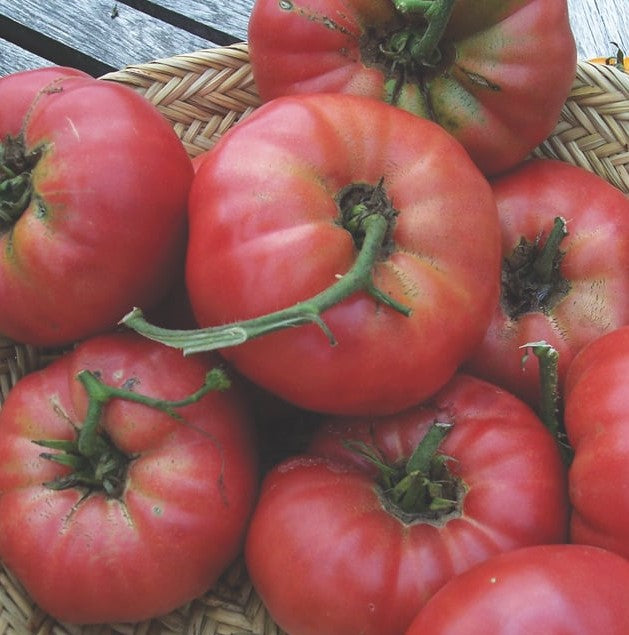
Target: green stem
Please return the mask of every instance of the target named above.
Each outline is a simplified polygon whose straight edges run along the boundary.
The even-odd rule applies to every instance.
[[[404,475],[390,492],[391,499],[406,513],[417,513],[433,510],[433,499],[442,493],[435,481],[435,475],[439,481],[441,479],[443,464],[437,449],[452,427],[452,424],[435,421],[428,430],[405,465]]]
[[[345,441],[346,446],[359,454],[377,468],[379,473],[379,484],[391,510],[405,518],[432,517],[437,518],[450,514],[456,509],[459,501],[458,491],[460,484],[450,473],[447,466],[448,457],[439,452],[439,446],[452,428],[452,424],[435,421],[418,444],[410,458],[403,464],[388,465],[378,449],[364,442],[349,440]]]
[[[533,267],[536,274],[542,283],[550,283],[553,277],[557,262],[560,255],[559,247],[564,238],[568,234],[566,222],[562,217],[556,217],[554,221],[553,227],[541,251],[535,260]]]
[[[393,0],[393,3],[399,14],[422,17],[427,24],[420,38],[414,38],[411,50],[413,59],[420,63],[431,59],[442,38],[451,16],[456,0]]]
[[[573,450],[568,442],[565,430],[559,416],[559,403],[560,399],[559,390],[558,365],[559,353],[553,346],[544,341],[528,343],[520,348],[525,349],[530,349],[538,359],[541,396],[538,411],[541,420],[557,442],[563,460],[566,465],[570,465],[573,457]]]
[[[41,457],[70,468],[71,472],[45,484],[54,489],[64,489],[77,486],[88,487],[92,489],[103,489],[109,496],[118,496],[123,486],[125,470],[129,460],[99,429],[105,406],[113,399],[120,399],[148,406],[179,419],[177,409],[197,402],[210,391],[227,389],[231,383],[221,369],[213,369],[208,373],[202,386],[192,394],[180,400],[167,400],[151,397],[103,383],[97,375],[86,369],[78,373],[77,378],[83,386],[87,394],[88,400],[87,412],[82,425],[78,430],[76,440],[39,440],[34,443],[49,449],[56,450],[56,453],[42,453]]]
[[[337,344],[334,336],[321,317],[323,312],[361,290],[365,291],[378,301],[406,316],[410,315],[410,309],[375,287],[372,278],[372,271],[388,233],[389,221],[382,214],[374,213],[361,220],[364,237],[357,258],[350,270],[331,286],[311,298],[284,309],[262,316],[225,325],[191,330],[166,329],[152,325],[145,320],[140,309],[135,308],[122,319],[121,323],[150,339],[181,350],[186,354],[208,351],[241,344],[247,341],[282,329],[309,324],[317,324],[327,336],[331,345]]]

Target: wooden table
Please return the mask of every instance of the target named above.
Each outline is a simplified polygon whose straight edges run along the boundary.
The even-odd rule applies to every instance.
[[[111,0],[0,0],[0,75],[43,65],[59,64],[77,67],[97,76],[132,63],[140,63],[164,57],[227,44],[246,39],[248,17],[255,0],[129,0],[118,2]],[[629,43],[627,0],[568,0],[573,28],[578,45],[579,59],[602,55],[613,55],[615,51],[612,41],[628,47]]]

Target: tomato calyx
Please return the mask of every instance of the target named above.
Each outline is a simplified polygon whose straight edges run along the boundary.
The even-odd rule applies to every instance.
[[[242,344],[249,340],[283,329],[310,324],[319,325],[332,347],[337,344],[335,337],[321,316],[327,310],[360,291],[366,292],[377,302],[407,317],[412,312],[409,308],[378,288],[373,281],[373,269],[377,261],[386,257],[393,247],[392,234],[392,224],[397,213],[388,200],[381,180],[376,186],[362,185],[342,190],[340,194],[341,200],[347,203],[341,213],[340,223],[351,232],[358,249],[354,265],[345,273],[339,275],[333,284],[314,296],[287,308],[254,318],[217,326],[186,330],[162,328],[149,323],[137,307],[123,317],[120,323],[148,338],[181,350],[186,354],[210,351]]]
[[[441,525],[452,518],[460,516],[465,487],[462,481],[449,470],[448,463],[454,459],[439,452],[439,446],[454,425],[448,422],[434,421],[409,458],[405,462],[390,464],[384,459],[377,448],[364,442],[347,440],[344,444],[378,468],[378,492],[383,505],[389,512],[405,523],[426,522]]]
[[[197,402],[210,391],[227,389],[231,385],[223,370],[216,368],[208,372],[202,387],[184,399],[172,401],[151,397],[132,391],[133,380],[125,382],[125,387],[120,388],[104,384],[97,373],[86,370],[79,372],[76,378],[83,386],[88,396],[88,404],[86,416],[80,428],[73,423],[76,433],[76,438],[72,440],[36,440],[36,444],[56,452],[44,452],[39,456],[69,468],[69,472],[45,483],[50,489],[61,490],[77,487],[87,489],[88,493],[99,491],[113,498],[119,498],[124,490],[127,469],[133,458],[122,452],[102,429],[100,425],[106,405],[113,399],[120,399],[144,405],[165,413],[178,420],[182,420],[176,409]]]
[[[16,136],[8,135],[0,144],[0,234],[8,230],[17,220],[28,206],[32,197],[31,172],[41,157],[43,149],[38,148],[30,152],[26,152],[24,140],[21,134]]]
[[[364,221],[374,214],[382,216],[387,222],[387,229],[381,241],[380,252],[376,259],[386,260],[394,250],[393,232],[395,220],[399,213],[393,206],[383,187],[383,178],[376,186],[363,183],[354,183],[342,189],[337,196],[337,202],[340,212],[339,224],[352,234],[356,248],[360,250],[363,245],[365,234]]]
[[[523,314],[533,312],[541,312],[548,314],[559,301],[566,296],[570,289],[570,282],[561,276],[560,265],[564,254],[560,249],[561,242],[568,233],[565,219],[556,217],[551,231],[543,244],[539,235],[533,242],[522,237],[510,256],[503,260],[501,303],[509,318],[516,320]]]
[[[395,105],[400,101],[404,85],[411,82],[423,87],[427,79],[437,74],[452,62],[454,55],[453,46],[443,39],[455,3],[454,0],[392,0],[398,15],[396,20],[382,31],[367,29],[362,39],[361,48],[363,60],[370,65],[384,67],[389,79],[385,82],[387,101]]]

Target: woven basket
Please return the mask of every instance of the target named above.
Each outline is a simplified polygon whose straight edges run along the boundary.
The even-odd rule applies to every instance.
[[[134,66],[106,75],[103,79],[129,85],[144,95],[169,119],[192,157],[210,148],[224,132],[252,111],[259,103],[250,68],[246,43],[206,50]],[[225,573],[217,587],[201,598],[164,617],[137,624],[78,627],[58,623],[35,606],[16,579],[0,565],[0,634],[104,635],[108,634],[145,635],[182,633],[200,635],[280,635],[284,632],[274,624],[249,582],[242,561],[238,561]],[[595,172],[626,193],[629,193],[629,76],[612,67],[580,62],[570,96],[565,105],[554,133],[534,152],[535,156],[557,158]],[[12,386],[25,374],[45,365],[60,353],[14,343],[0,336],[0,406]]]

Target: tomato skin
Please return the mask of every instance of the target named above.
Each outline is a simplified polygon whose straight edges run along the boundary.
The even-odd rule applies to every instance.
[[[418,79],[413,70],[407,73],[397,104],[419,116],[432,118],[460,140],[478,164],[487,174],[495,174],[516,165],[554,129],[574,79],[576,67],[576,48],[568,17],[567,0],[512,0],[479,3],[475,0],[457,0],[441,43],[441,61]],[[391,0],[294,0],[287,2],[256,0],[250,17],[248,38],[251,62],[257,88],[263,100],[268,101],[282,95],[315,92],[347,92],[385,100],[387,81],[396,76],[390,60],[371,61],[367,48],[376,49],[386,40],[383,36],[411,23],[411,18],[398,17]]]
[[[595,340],[580,351],[570,365],[566,379],[564,421],[569,441],[574,450],[574,459],[569,472],[569,487],[572,506],[570,537],[572,542],[590,544],[606,548],[629,558],[629,493],[624,485],[629,481],[629,393],[626,388],[629,375],[629,326],[624,326]]]
[[[24,119],[38,93],[44,89],[50,88],[64,77],[77,77],[90,78],[88,74],[78,69],[60,66],[52,66],[25,70],[0,77],[0,91],[3,101],[0,111],[0,130],[3,136],[7,134],[18,135],[24,123]]]
[[[79,370],[99,371],[105,384],[120,386],[133,382],[139,393],[177,400],[199,389],[214,360],[200,356],[185,358],[178,352],[129,333],[93,337],[45,369],[25,376],[11,391],[0,413],[0,559],[16,574],[38,605],[59,620],[75,623],[137,621],[166,613],[207,591],[240,550],[257,490],[257,459],[250,418],[242,395],[233,390],[209,393],[199,402],[180,409],[181,421],[146,406],[118,400],[109,402],[101,424],[117,447],[133,458],[128,467],[124,491],[119,499],[94,491],[84,499],[85,490],[75,488],[56,492],[41,484],[68,470],[39,456],[43,449],[31,441],[43,439],[73,439],[72,422],[80,426],[86,411],[86,393],[75,377]]]
[[[438,591],[419,613],[405,635],[459,635],[463,633],[471,635],[527,635],[534,632],[573,635],[623,635],[629,631],[629,611],[626,600],[626,590],[629,584],[629,563],[618,555],[595,547],[580,545],[540,545],[519,549],[493,557],[453,579]]]
[[[291,635],[353,635],[393,635],[404,632],[421,607],[448,579],[494,554],[530,544],[565,541],[567,528],[567,497],[564,469],[553,439],[530,409],[515,397],[476,378],[458,375],[430,402],[387,418],[335,418],[325,421],[314,436],[308,453],[283,462],[266,475],[247,536],[245,556],[251,580],[274,620]],[[346,439],[362,441],[377,448],[390,464],[408,457],[434,420],[453,422],[454,426],[439,448],[451,458],[451,470],[466,484],[461,516],[433,522],[404,521],[389,511],[382,500],[373,467],[344,445]]]
[[[499,245],[497,213],[488,183],[458,143],[438,126],[387,104],[351,95],[317,95],[280,98],[262,106],[220,140],[198,170],[191,189],[189,205],[190,234],[187,256],[186,281],[195,317],[200,326],[220,325],[269,313],[308,299],[335,283],[355,262],[357,250],[351,233],[339,224],[340,212],[336,197],[344,188],[358,182],[376,186],[381,181],[397,212],[391,254],[375,263],[373,278],[376,286],[412,311],[410,317],[377,302],[364,291],[354,294],[321,315],[338,342],[334,347],[318,326],[308,325],[276,332],[220,351],[240,372],[262,387],[305,409],[339,414],[388,413],[408,407],[442,387],[482,338],[498,297]]]
[[[45,148],[32,171],[30,204],[11,226],[0,228],[0,332],[14,340],[41,345],[65,344],[111,328],[134,306],[149,308],[165,295],[185,254],[187,198],[193,175],[192,163],[169,123],[148,101],[127,86],[90,78],[67,77],[55,84],[55,90],[41,92],[22,127],[27,151]]]
[[[540,396],[538,361],[535,355],[529,355],[523,364],[524,344],[543,340],[555,347],[559,354],[559,381],[562,388],[570,361],[581,348],[596,338],[629,322],[629,199],[603,179],[581,168],[550,159],[533,159],[491,182],[501,219],[503,259],[509,257],[522,237],[533,242],[538,236],[547,237],[557,216],[565,217],[568,233],[559,246],[564,255],[559,266],[560,273],[570,286],[566,295],[548,311],[530,310],[516,317],[509,317],[502,296],[482,343],[466,363],[466,371],[502,386],[534,406],[538,406]]]

